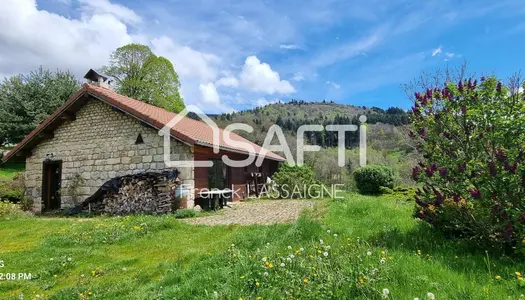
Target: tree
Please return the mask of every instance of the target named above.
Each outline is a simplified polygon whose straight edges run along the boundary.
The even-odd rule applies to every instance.
[[[174,112],[180,112],[185,106],[182,98],[179,93],[180,85],[179,79],[171,62],[167,59],[163,57],[155,55],[148,46],[137,44],[128,44],[117,49],[111,54],[109,65],[101,68],[104,73],[116,80],[117,91],[122,94],[165,109]]]
[[[0,85],[0,145],[13,144],[20,141],[41,122],[49,116],[73,94],[79,89],[80,85],[71,72],[58,70],[54,73],[40,67],[37,71],[32,71],[27,75],[18,75],[5,79]]]
[[[515,92],[511,92],[503,84],[494,77],[487,78],[483,77],[479,80],[461,80],[457,84],[449,83],[444,88],[436,87],[414,95],[415,103],[413,108],[412,123],[413,131],[408,133],[414,140],[423,159],[413,170],[413,179],[421,184],[422,189],[417,191],[415,216],[426,221],[447,234],[469,240],[483,247],[525,253],[525,176],[525,96],[516,86],[520,79],[513,79]]]

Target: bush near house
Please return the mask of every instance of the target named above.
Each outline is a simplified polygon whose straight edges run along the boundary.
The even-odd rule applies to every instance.
[[[378,194],[382,193],[386,189],[390,189],[390,190],[394,188],[394,173],[391,167],[382,165],[368,165],[363,167],[359,168],[354,171],[354,178],[358,189],[361,194]]]
[[[418,145],[418,151],[425,157],[413,170],[413,178],[424,186],[417,192],[415,216],[431,224],[448,235],[466,239],[486,249],[517,251],[525,253],[525,174],[525,107],[524,94],[518,92],[518,88],[508,89],[494,77],[483,78],[479,81],[470,79],[457,84],[448,84],[444,89],[430,89],[423,93],[415,93],[417,99],[413,108],[412,122],[413,130],[409,134]]]
[[[312,168],[307,165],[296,165],[292,166],[284,163],[274,175],[273,178],[276,184],[276,190],[278,191],[281,198],[310,198],[315,196],[316,191],[314,191],[317,182]],[[307,192],[305,194],[305,188]]]

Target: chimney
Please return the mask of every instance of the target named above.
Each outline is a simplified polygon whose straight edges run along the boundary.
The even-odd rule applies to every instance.
[[[105,88],[113,91],[113,89],[112,80],[107,76],[97,72],[92,69],[91,69],[85,74],[84,78],[85,78],[87,83],[97,86]]]

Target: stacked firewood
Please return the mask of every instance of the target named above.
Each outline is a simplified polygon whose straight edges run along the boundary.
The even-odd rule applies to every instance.
[[[178,172],[163,172],[161,173],[149,172],[142,173],[114,178],[108,181],[93,195],[87,199],[78,207],[72,210],[72,214],[77,213],[81,211],[95,213],[103,213],[113,215],[124,215],[137,213],[154,214],[160,214],[172,212],[180,207],[180,200],[175,195],[175,189],[178,184],[177,176]]]

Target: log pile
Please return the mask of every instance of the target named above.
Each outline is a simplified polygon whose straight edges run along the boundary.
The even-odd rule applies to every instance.
[[[70,215],[82,212],[101,213],[112,215],[124,215],[137,213],[152,214],[160,214],[172,212],[180,207],[180,200],[175,195],[175,189],[178,184],[177,179],[178,171],[167,171],[162,173],[148,172],[114,178],[108,181],[93,195],[88,198],[82,203],[70,211]]]

